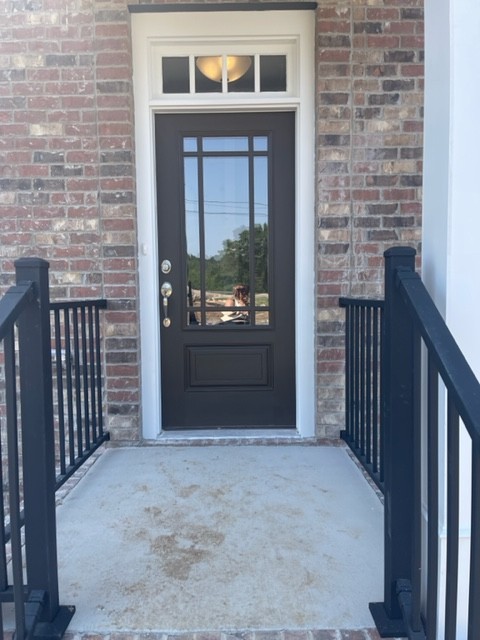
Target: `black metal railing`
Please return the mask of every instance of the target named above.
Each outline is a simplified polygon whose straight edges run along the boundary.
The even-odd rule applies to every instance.
[[[385,578],[384,601],[370,606],[381,637],[406,636],[411,640],[454,640],[458,638],[479,639],[480,631],[480,385],[444,322],[415,269],[415,251],[408,248],[397,248],[386,251],[384,333],[382,368],[385,469]],[[469,552],[459,560],[459,522],[460,502],[471,519]],[[465,461],[459,442],[463,423],[472,451]],[[470,475],[470,490],[460,489],[460,478]],[[459,598],[459,585],[468,595],[468,604]],[[440,537],[446,552],[440,553]],[[442,456],[446,446],[446,461]]]
[[[381,341],[384,304],[382,300],[340,298],[339,305],[345,309],[345,429],[341,433],[341,437],[345,440],[379,488],[383,491],[383,438],[380,414],[381,384],[380,368],[381,354]]]
[[[0,301],[0,340],[3,346],[3,399],[5,431],[2,435],[0,458],[2,467],[0,477],[0,602],[14,602],[15,638],[34,638],[34,633],[41,633],[45,637],[62,637],[75,609],[59,605],[56,535],[54,442],[52,395],[51,342],[49,311],[48,264],[44,260],[24,258],[16,262],[16,286],[11,287]],[[0,631],[3,637],[4,624],[0,606]]]
[[[53,397],[55,431],[56,473],[56,485],[57,489],[77,470],[98,447],[109,438],[109,433],[104,431],[102,405],[102,361],[100,323],[100,310],[106,308],[106,300],[56,302],[50,303],[52,331]]]

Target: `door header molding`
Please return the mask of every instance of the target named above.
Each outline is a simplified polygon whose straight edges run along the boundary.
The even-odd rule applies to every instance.
[[[129,13],[169,13],[192,12],[249,11],[272,11],[311,10],[313,11],[317,9],[317,2],[270,2],[248,3],[243,2],[235,3],[180,3],[127,5]]]

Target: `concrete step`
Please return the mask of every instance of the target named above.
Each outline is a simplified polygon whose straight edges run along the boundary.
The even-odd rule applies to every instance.
[[[287,630],[277,631],[267,630],[245,631],[215,632],[206,632],[174,634],[158,633],[141,633],[119,632],[104,634],[87,633],[81,634],[69,632],[64,636],[64,640],[381,640],[376,629],[351,629],[347,630],[331,629],[312,629],[310,630]],[[390,640],[401,640],[393,638]]]

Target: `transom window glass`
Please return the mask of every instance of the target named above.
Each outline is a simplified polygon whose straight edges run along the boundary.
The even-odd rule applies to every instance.
[[[287,91],[287,55],[264,55],[260,54],[244,55],[226,54],[228,55],[174,56],[162,56],[161,72],[164,94],[213,93],[226,93],[283,92]]]
[[[217,326],[224,328],[270,325],[269,272],[269,144],[269,137],[260,135],[237,136],[188,136],[183,139],[185,238],[187,309],[186,324],[193,327]]]

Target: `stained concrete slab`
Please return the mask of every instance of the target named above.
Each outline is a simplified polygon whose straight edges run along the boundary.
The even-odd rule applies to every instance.
[[[291,446],[238,446],[148,447],[108,449],[58,508],[58,547],[61,602],[78,608],[69,629],[82,632],[149,631],[185,631],[251,629],[361,628],[373,626],[367,603],[382,600],[382,505],[354,462],[342,447]]]

